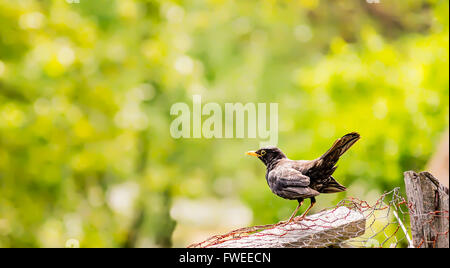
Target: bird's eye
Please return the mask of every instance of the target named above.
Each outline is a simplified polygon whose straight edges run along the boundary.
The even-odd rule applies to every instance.
[[[263,156],[266,154],[266,151],[262,150],[264,151],[261,151],[260,155]]]

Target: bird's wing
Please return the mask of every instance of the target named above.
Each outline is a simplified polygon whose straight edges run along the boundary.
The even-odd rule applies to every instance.
[[[311,188],[307,187],[284,187],[286,188],[279,189],[276,194],[284,198],[291,199],[299,199],[310,198],[316,196],[320,194],[319,192]]]
[[[310,178],[304,175],[300,172],[294,169],[290,168],[279,167],[274,169],[269,172],[268,176],[268,180],[269,184],[273,183],[282,188],[289,187],[306,187],[310,185]]]
[[[299,171],[288,167],[279,167],[270,171],[267,177],[268,183],[273,193],[283,198],[288,199],[298,199],[309,198],[314,196],[319,195],[319,192],[309,187],[310,183],[310,178],[306,176]]]

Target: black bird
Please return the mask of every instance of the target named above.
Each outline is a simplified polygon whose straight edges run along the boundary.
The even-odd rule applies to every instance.
[[[315,197],[321,193],[333,193],[345,191],[346,187],[338,183],[332,176],[337,167],[336,164],[339,159],[354,143],[360,139],[360,135],[356,132],[352,132],[335,141],[331,148],[320,157],[314,160],[290,160],[278,147],[268,147],[262,148],[256,151],[247,152],[247,154],[258,157],[267,167],[266,176],[266,180],[272,192],[277,195],[285,199],[293,200],[297,200],[299,204],[287,222],[291,222],[305,199],[308,198],[312,201],[310,205],[300,218],[303,219],[316,202]]]

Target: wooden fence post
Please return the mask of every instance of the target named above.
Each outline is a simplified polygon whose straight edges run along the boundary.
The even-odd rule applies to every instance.
[[[449,217],[448,213],[449,201],[449,189],[443,185],[431,174],[427,172],[423,172],[417,173],[412,171],[408,171],[404,173],[404,179],[406,188],[406,192],[408,200],[411,205],[410,210],[410,221],[412,237],[414,247],[433,248],[449,248]]]

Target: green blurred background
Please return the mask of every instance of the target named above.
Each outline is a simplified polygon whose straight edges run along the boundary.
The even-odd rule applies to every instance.
[[[320,156],[339,136],[357,130],[363,137],[340,161],[335,177],[350,189],[345,193],[319,196],[315,211],[332,206],[347,195],[369,201],[376,200],[382,192],[403,185],[403,170],[424,170],[448,124],[449,108],[449,68],[448,1],[430,0],[381,1],[375,5],[362,0],[269,0],[265,1],[187,0],[183,1],[83,0],[0,0],[0,247],[182,247],[212,235],[246,225],[271,223],[288,218],[297,202],[284,200],[271,193],[264,179],[265,170],[261,162],[243,153],[258,148],[259,139],[172,139],[169,130],[171,121],[170,106],[178,101],[191,105],[193,94],[201,94],[203,102],[279,103],[279,146],[291,159],[311,159]]]

